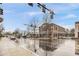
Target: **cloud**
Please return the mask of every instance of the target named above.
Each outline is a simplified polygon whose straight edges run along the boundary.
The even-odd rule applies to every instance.
[[[62,7],[58,6],[60,7],[55,7],[54,10],[56,14],[59,13],[61,13],[68,10],[66,7]]]
[[[76,19],[74,20],[79,19],[79,17],[77,15],[73,14],[66,14],[68,15],[64,15],[53,18],[55,19],[66,20],[73,20]]]
[[[6,28],[5,32],[11,32],[11,33],[15,31],[11,28],[7,29]]]
[[[73,18],[77,17],[77,16],[73,14],[69,14],[64,18]]]
[[[25,15],[30,16],[34,16],[42,14],[42,12],[37,12],[34,11],[30,12],[26,12],[18,13],[18,15],[23,16],[27,16]]]
[[[11,14],[9,13],[14,14],[15,14],[19,16],[21,15],[22,16],[26,15],[31,16],[39,15],[43,13],[41,12],[35,11],[25,12],[17,13],[16,11],[12,10],[4,10],[5,15],[6,14]]]
[[[74,8],[78,8],[79,6],[79,4],[77,3],[72,3],[68,4],[70,6],[68,7]]]
[[[40,12],[27,12],[26,11],[27,15],[32,16],[38,15],[43,13]]]
[[[69,30],[75,27],[73,25],[61,24],[59,25],[65,28],[65,29],[69,29]]]
[[[67,14],[67,15],[60,18],[61,19],[73,19],[78,17],[74,14]]]
[[[65,28],[70,29],[75,28],[71,25],[61,25]]]
[[[53,8],[56,14],[57,13],[66,13],[74,10],[75,9],[79,8],[79,4],[71,3],[67,3],[69,4],[59,4],[54,6]]]
[[[6,14],[10,13],[8,14],[12,13],[11,14],[17,13],[13,10],[4,10],[4,13]]]

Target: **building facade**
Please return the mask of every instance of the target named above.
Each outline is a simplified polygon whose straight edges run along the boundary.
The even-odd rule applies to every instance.
[[[55,46],[57,46],[59,42],[59,38],[64,38],[66,34],[65,28],[62,27],[53,23],[49,24],[47,23],[43,23],[45,24],[41,24],[43,25],[39,27],[39,31],[40,37],[45,38],[49,38],[47,39],[40,39],[39,44],[40,42],[39,46],[46,50],[52,50],[55,48],[57,47]],[[53,49],[51,49],[51,48],[52,48]]]
[[[44,23],[43,25],[39,27],[39,34],[41,34],[41,37],[50,37],[54,39],[62,38],[65,37],[66,31],[64,30],[66,29],[62,27],[53,23],[49,24],[48,23]]]
[[[75,22],[75,38],[79,38],[79,22]]]

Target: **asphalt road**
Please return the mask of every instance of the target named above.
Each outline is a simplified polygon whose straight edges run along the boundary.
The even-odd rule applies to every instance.
[[[42,48],[39,47],[39,42],[37,41],[35,42],[35,47],[37,49],[36,54],[38,54],[39,56],[45,56],[46,54],[47,53],[48,56],[75,56],[75,40],[72,40],[72,39],[63,39],[61,44],[61,43],[57,46],[57,49],[53,51],[48,51],[46,52],[46,51],[44,51]],[[32,40],[27,39],[26,41],[27,41],[27,43],[29,43],[28,45],[26,44],[27,46],[29,46],[29,48],[27,47],[29,49],[34,52],[34,41]],[[29,40],[29,41],[28,40]]]
[[[37,48],[37,52],[36,53],[40,56],[46,56],[44,55],[53,56],[75,56],[75,40],[69,39],[64,40],[61,44],[58,45],[56,50],[52,51],[45,51],[41,48]],[[37,43],[36,45],[38,45]],[[33,47],[32,49],[34,49]]]
[[[27,49],[22,48],[22,47],[13,41],[11,40],[7,37],[8,38],[4,37],[6,38],[2,38],[0,41],[0,55],[3,56],[34,56],[35,54],[31,51]]]
[[[19,39],[19,43],[14,42],[16,41],[10,40],[10,39],[8,36],[6,39],[6,37],[0,40],[0,55],[5,56],[9,55],[7,56],[11,55],[9,56],[35,56],[33,55],[45,56],[47,52],[47,55],[50,56],[75,56],[75,40],[68,39],[64,40],[61,44],[59,44],[57,49],[53,51],[46,51],[48,52],[45,51],[41,48],[39,47],[39,43],[38,39],[35,43],[35,47],[34,49],[34,40],[28,39],[22,39],[24,38]],[[35,49],[37,50],[35,54],[34,50]]]
[[[59,48],[55,50],[56,51],[51,52],[50,51],[48,55],[59,56],[75,56],[75,40],[68,39],[66,40],[61,44],[57,47]]]

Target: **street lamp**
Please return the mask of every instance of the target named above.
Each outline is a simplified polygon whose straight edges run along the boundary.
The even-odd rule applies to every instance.
[[[33,26],[33,24],[29,25],[30,24],[23,24],[31,27],[33,27],[34,33],[34,52],[36,52],[35,43],[35,39],[36,41],[35,37],[35,33],[36,27],[35,23]]]

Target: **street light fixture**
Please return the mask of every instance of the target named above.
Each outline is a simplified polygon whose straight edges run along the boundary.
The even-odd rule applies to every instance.
[[[30,24],[23,24],[31,27],[33,27],[34,33],[34,52],[36,52],[35,43],[35,39],[36,41],[35,37],[35,33],[36,27],[35,23],[33,26],[33,24],[29,25]]]

